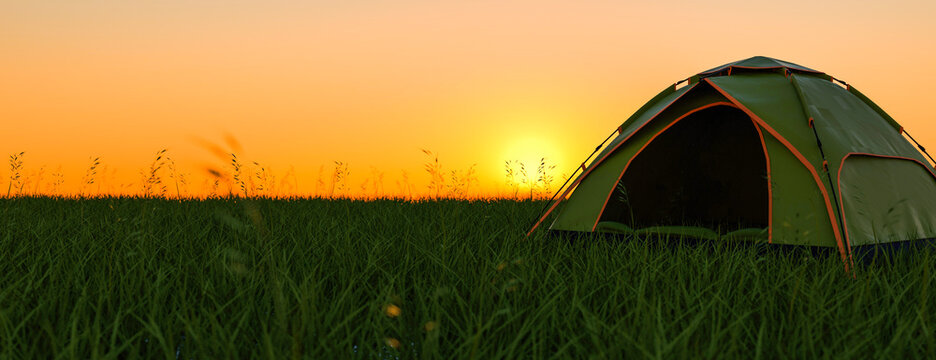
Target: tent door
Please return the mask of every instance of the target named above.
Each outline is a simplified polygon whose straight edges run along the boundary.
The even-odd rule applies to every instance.
[[[730,106],[715,106],[695,112],[683,118],[652,138],[647,146],[631,160],[609,198],[599,221],[610,221],[622,223],[636,229],[657,226],[701,226],[722,233],[743,228],[766,228],[769,223],[769,195],[767,177],[766,158],[759,135],[752,120],[742,111]]]

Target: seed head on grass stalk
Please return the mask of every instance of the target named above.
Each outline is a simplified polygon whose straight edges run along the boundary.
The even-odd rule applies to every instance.
[[[525,168],[525,164],[518,161],[520,169],[519,168],[520,180],[520,184],[528,184],[530,191],[530,198],[532,201],[534,188],[534,184],[529,177],[527,172]]]
[[[333,199],[337,197],[342,197],[347,189],[347,183],[350,172],[348,168],[348,164],[339,161],[335,161],[335,168],[332,177],[332,182],[331,191],[329,197]]]
[[[163,183],[159,173],[165,163],[165,156],[168,149],[162,149],[156,153],[156,156],[148,171],[141,173],[142,177],[142,192],[144,197],[165,196],[167,188]]]
[[[274,171],[265,167],[261,167],[261,177],[263,181],[265,192],[268,197],[272,197],[279,191],[276,184],[278,184],[276,175]]]
[[[210,196],[210,197],[214,198],[219,196],[218,191],[218,190],[220,186],[220,181],[217,179],[213,179],[210,186],[211,191]]]
[[[230,153],[232,170],[233,181],[234,185],[239,187],[244,197],[249,197],[247,186],[246,182],[242,173],[243,165],[239,161],[235,153]]]
[[[184,174],[178,172],[173,159],[168,159],[168,163],[167,163],[169,171],[169,176],[173,181],[175,188],[177,200],[182,198],[181,192],[182,193],[187,184],[187,180]]]
[[[21,173],[23,166],[23,159],[25,152],[11,154],[9,159],[10,167],[10,182],[8,185],[7,195],[8,199],[11,195],[11,190],[15,188],[18,189],[19,193],[22,193],[23,182]]]
[[[472,183],[478,184],[478,180],[475,169],[477,164],[472,164],[466,171],[462,179],[464,187],[464,190],[466,198],[470,195],[470,191]]]
[[[438,155],[428,150],[422,149],[423,153],[430,157],[431,160],[425,164],[425,170],[430,176],[430,182],[428,186],[429,196],[435,199],[441,198],[443,190],[445,189],[445,179],[443,170],[439,160]]]
[[[224,178],[220,171],[215,169],[209,168],[207,170],[211,179],[206,179],[206,186],[208,190],[207,198],[220,198],[219,190],[221,181]]]
[[[550,195],[551,185],[554,180],[554,178],[552,174],[556,166],[555,164],[549,165],[545,157],[541,158],[540,162],[537,168],[537,174],[536,183],[540,184],[541,193],[540,197],[549,197]]]
[[[527,174],[524,163],[518,160],[507,160],[505,163],[506,181],[507,185],[513,192],[513,198],[519,200],[520,200],[519,192],[522,184],[528,184],[530,188],[530,194],[531,200],[533,195],[533,187],[535,186]]]
[[[64,182],[64,177],[61,165],[51,174],[52,180],[47,186],[46,191],[49,195],[57,196],[60,195],[60,191],[61,187]]]
[[[268,186],[268,182],[269,182],[267,173],[266,168],[256,161],[253,161],[253,165],[259,169],[254,171],[254,176],[252,179],[252,189],[256,196],[262,196],[265,191],[270,191],[270,187]]]
[[[518,188],[516,180],[517,175],[514,166],[514,161],[509,160],[505,160],[505,181],[508,188],[513,191],[513,198],[517,197]]]
[[[84,197],[86,192],[90,186],[95,183],[95,177],[97,173],[97,169],[100,164],[100,157],[96,157],[92,159],[91,158],[91,162],[87,170],[85,175],[82,179],[82,183],[81,188],[79,191],[79,197]]]
[[[463,172],[455,170],[450,172],[451,180],[447,186],[448,190],[448,197],[456,199],[468,199],[469,195],[468,193],[471,183],[477,181],[474,168],[475,168],[476,164],[472,164],[468,169]]]
[[[206,167],[205,170],[208,173],[209,177],[206,181],[205,185],[208,191],[207,198],[218,199],[223,197],[222,191],[222,184],[228,189],[227,196],[233,196],[233,190],[234,186],[230,175],[219,169],[211,167]]]

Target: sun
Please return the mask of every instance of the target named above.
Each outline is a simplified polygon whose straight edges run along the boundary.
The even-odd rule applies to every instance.
[[[555,171],[560,170],[563,165],[565,159],[557,142],[542,136],[521,136],[509,141],[502,152],[501,157],[503,161],[507,161],[518,162],[523,165],[527,172],[531,174],[535,173],[542,160],[545,159],[547,166],[552,165],[556,165]]]

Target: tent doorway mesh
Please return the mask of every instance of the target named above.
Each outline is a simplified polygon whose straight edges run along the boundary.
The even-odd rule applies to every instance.
[[[600,220],[619,222],[637,229],[653,226],[700,226],[723,232],[744,228],[767,228],[769,214],[766,161],[759,135],[750,118],[741,110],[728,106],[716,106],[693,113],[684,118],[657,136],[634,158],[612,193]]]

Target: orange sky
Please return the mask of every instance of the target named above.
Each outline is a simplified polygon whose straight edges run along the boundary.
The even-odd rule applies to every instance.
[[[0,12],[0,155],[25,151],[24,173],[37,180],[40,167],[44,167],[43,183],[61,166],[66,191],[77,191],[91,157],[99,157],[113,175],[109,185],[139,190],[139,171],[149,166],[156,151],[167,147],[180,172],[190,174],[193,192],[202,187],[206,166],[225,166],[194,139],[224,144],[225,133],[234,136],[244,148],[240,158],[265,164],[280,179],[292,165],[301,193],[314,192],[321,167],[327,180],[336,160],[350,164],[349,187],[355,191],[376,172],[384,172],[384,189],[393,193],[403,170],[420,192],[430,178],[423,169],[425,148],[439,154],[443,170],[464,170],[475,163],[480,187],[487,194],[504,191],[504,160],[519,159],[531,164],[542,155],[558,165],[555,175],[570,171],[615,127],[665,86],[707,68],[756,55],[780,58],[826,72],[851,83],[884,108],[924,145],[936,146],[929,89],[936,79],[933,61],[936,50],[936,1],[694,1],[616,2],[486,1],[464,2],[412,1],[347,1],[327,3],[288,1],[91,1],[37,1],[3,2]],[[0,185],[6,191],[9,169],[2,167]]]

